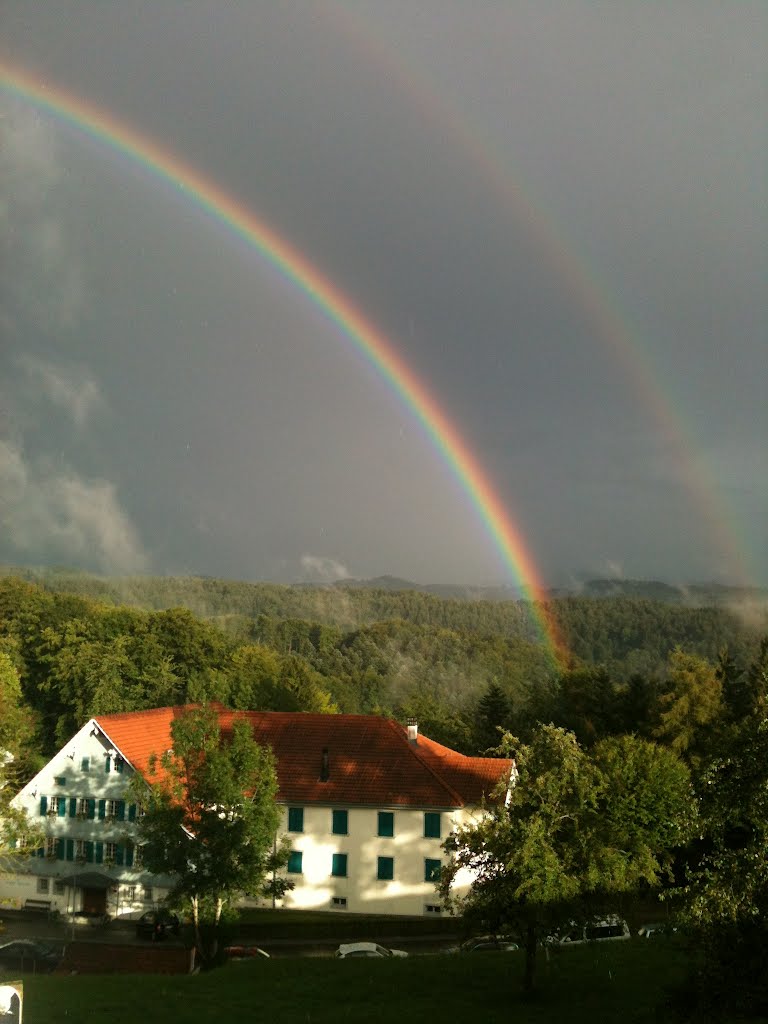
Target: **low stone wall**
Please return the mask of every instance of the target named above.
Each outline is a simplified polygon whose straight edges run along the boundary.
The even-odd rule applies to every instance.
[[[67,946],[64,958],[57,969],[56,974],[124,973],[189,974],[193,965],[193,951],[180,946],[149,943],[145,946],[123,944],[119,945],[93,942],[80,942],[74,941]]]

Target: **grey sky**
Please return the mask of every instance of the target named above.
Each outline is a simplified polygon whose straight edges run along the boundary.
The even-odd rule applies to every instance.
[[[328,277],[373,321],[429,389],[484,467],[547,583],[611,573],[668,579],[768,582],[766,434],[766,49],[768,10],[762,3],[466,3],[456,0],[248,3],[63,0],[52,5],[6,0],[0,13],[0,57],[112,114],[170,150],[258,214]],[[139,166],[19,98],[0,91],[0,331],[0,561],[68,563],[106,571],[192,572],[252,579],[316,579],[389,573],[429,582],[498,582],[511,577],[478,514],[410,411],[334,325],[242,241]]]

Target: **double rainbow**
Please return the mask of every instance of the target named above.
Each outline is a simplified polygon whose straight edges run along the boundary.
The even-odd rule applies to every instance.
[[[125,124],[114,115],[57,86],[53,86],[8,63],[0,62],[0,88],[121,154],[174,187],[191,202],[243,240],[306,296],[365,356],[421,424],[436,449],[466,493],[509,570],[530,601],[542,638],[556,659],[563,662],[568,654],[549,610],[539,572],[516,525],[496,493],[482,465],[425,385],[419,380],[392,343],[337,286],[240,200],[229,194],[170,151]]]

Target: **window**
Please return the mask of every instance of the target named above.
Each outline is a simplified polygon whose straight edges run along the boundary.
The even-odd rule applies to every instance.
[[[334,853],[332,856],[332,867],[331,874],[335,877],[347,877],[347,854],[339,853]]]
[[[53,859],[57,858],[58,847],[56,838],[46,838],[45,853],[46,857]]]
[[[138,868],[143,866],[143,847],[139,845],[134,845],[133,868]]]
[[[124,887],[124,899],[129,902],[135,902],[136,898],[136,887],[132,885],[130,886]]]
[[[441,860],[427,858],[424,862],[425,866],[424,879],[427,882],[436,882],[440,879],[441,865]]]
[[[332,834],[348,835],[348,812],[345,810],[332,810]]]
[[[54,895],[65,895],[65,886],[64,882],[60,881],[54,881]]]
[[[125,763],[123,758],[115,755],[114,762],[114,771],[118,773],[123,773],[124,764]]]
[[[347,899],[344,897],[333,897],[331,900],[331,909],[346,909],[347,905]]]
[[[84,840],[77,840],[75,843],[75,859],[79,861],[86,861],[86,844]]]
[[[50,882],[48,878],[40,877],[37,880],[37,892],[41,894],[48,894],[49,892]]]
[[[394,876],[394,858],[390,857],[377,857],[377,880],[393,880]]]
[[[302,874],[302,866],[303,854],[299,851],[290,851],[287,867],[288,873],[298,874]]]
[[[441,817],[439,812],[424,812],[424,836],[428,838],[441,838]]]
[[[58,786],[62,786],[66,785],[66,781],[67,781],[65,776],[60,776],[55,778],[55,784]]]
[[[59,816],[63,817],[66,813],[66,798],[62,796],[52,796],[48,798],[47,815],[51,817]]]
[[[143,892],[142,897],[144,902],[153,902],[153,891],[151,887],[143,886]]]
[[[442,909],[441,905],[437,904],[425,904],[425,913],[430,914],[438,914],[438,915],[442,913]]]
[[[114,842],[106,842],[104,845],[104,858],[105,862],[114,862],[117,854],[117,844]]]
[[[121,800],[109,800],[104,803],[104,816],[110,818],[116,818],[120,821],[122,821],[125,815],[125,802]]]
[[[378,836],[383,837],[393,837],[394,833],[394,812],[380,812],[378,814]]]
[[[77,817],[82,818],[87,818],[88,814],[88,798],[80,798],[77,800],[76,811]]]
[[[304,830],[304,807],[288,807],[288,831],[302,833]]]
[[[81,771],[87,773],[90,771],[90,757],[83,757],[81,760]]]

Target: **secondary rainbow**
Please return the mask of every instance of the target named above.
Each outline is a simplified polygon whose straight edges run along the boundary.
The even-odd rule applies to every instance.
[[[518,530],[476,456],[423,383],[416,376],[388,338],[357,308],[351,300],[304,256],[244,204],[168,150],[120,121],[114,115],[63,89],[52,86],[0,60],[0,88],[28,102],[140,164],[156,176],[172,184],[191,201],[244,240],[306,295],[343,333],[366,356],[413,413],[473,504],[509,570],[531,602],[542,637],[557,659],[563,661],[568,655],[555,623],[547,609],[540,574]]]
[[[624,372],[649,420],[659,432],[674,463],[676,478],[689,494],[692,513],[708,528],[712,546],[724,560],[724,567],[745,588],[753,584],[748,555],[741,541],[743,530],[733,524],[734,516],[697,449],[694,433],[677,410],[681,403],[669,393],[669,385],[653,363],[649,351],[628,314],[618,307],[611,292],[547,208],[535,198],[535,187],[524,181],[517,167],[510,167],[510,154],[502,154],[494,139],[481,131],[477,123],[453,105],[420,65],[408,61],[376,28],[375,20],[354,5],[328,0],[318,9],[337,33],[345,38],[352,53],[361,55],[368,73],[375,74],[404,97],[409,111],[419,110],[426,128],[449,141],[467,159],[488,190],[499,198],[500,206],[512,212],[517,226],[525,229],[529,246],[538,252],[556,275],[561,288],[586,315],[596,341],[602,343]]]

